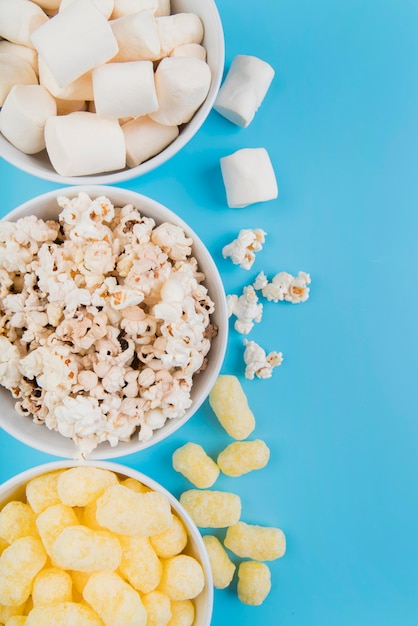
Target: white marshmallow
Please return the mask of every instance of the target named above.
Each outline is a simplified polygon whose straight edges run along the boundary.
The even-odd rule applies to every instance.
[[[66,115],[73,112],[78,111],[86,111],[88,107],[87,102],[83,100],[69,100],[57,98],[54,98],[56,103],[57,110],[56,115]]]
[[[183,44],[174,48],[169,55],[172,57],[194,57],[206,61],[207,55],[205,47],[199,44],[195,43],[189,43],[187,44]]]
[[[33,31],[48,21],[48,17],[37,4],[28,0],[0,0],[0,36],[12,42],[33,47],[31,39],[31,35]]]
[[[109,19],[113,11],[114,7],[114,0],[92,0],[96,6],[105,17]],[[59,11],[61,11],[71,4],[74,0],[62,0],[59,7]]]
[[[230,208],[242,208],[255,203],[267,201],[277,198],[278,194],[277,182],[270,158],[265,148],[243,148],[230,155],[220,159],[221,170],[226,191],[227,203]]]
[[[45,148],[44,129],[47,118],[56,114],[56,104],[54,99],[45,88],[39,85],[15,85],[10,91],[3,105],[0,115],[0,130],[9,142],[26,154],[36,154]]]
[[[247,127],[253,119],[269,88],[275,73],[273,68],[266,62],[254,56],[237,55],[234,59],[214,103],[214,109],[231,122],[242,127]]]
[[[123,125],[122,130],[125,136],[125,140],[127,153],[127,163],[128,167],[134,167],[159,153],[171,143],[179,134],[179,130],[177,126],[170,126],[159,124],[146,116],[129,121]]]
[[[155,74],[155,82],[159,107],[155,113],[151,113],[150,117],[161,124],[178,125],[188,122],[205,99],[209,90],[211,79],[210,67],[203,61],[190,57],[182,57],[178,58],[166,57],[159,64]]]
[[[7,53],[16,54],[30,63],[32,67],[36,74],[38,74],[38,56],[37,51],[33,48],[24,45],[18,44],[4,40],[0,40],[0,54]]]
[[[64,100],[92,100],[94,96],[93,95],[92,72],[91,70],[81,76],[64,87],[59,87],[45,62],[39,56],[39,82],[55,97]]]
[[[17,55],[9,53],[0,54],[0,106],[2,106],[7,95],[12,87],[17,84],[37,84],[38,80],[37,76],[32,67],[30,62]]]
[[[38,5],[43,9],[50,12],[54,11],[54,12],[58,10],[60,6],[61,0],[33,0],[31,1]]]
[[[67,8],[53,17],[35,31],[32,36],[33,45],[48,66],[58,86],[63,87],[97,66],[110,60],[118,51],[118,45],[108,21],[91,0],[75,0]]]
[[[114,0],[114,9],[111,16],[111,19],[115,19],[123,16],[132,14],[136,13],[145,9],[149,11],[154,15],[158,9],[159,4],[159,0]]]
[[[158,0],[158,4],[157,8],[155,12],[155,16],[163,16],[170,15],[171,11],[171,1],[169,0]]]
[[[45,137],[46,147],[52,166],[61,176],[79,176],[122,169],[126,166],[126,151],[124,135],[117,121],[102,118],[93,113],[85,112],[76,112],[63,116],[48,117],[45,127]]]
[[[156,22],[153,16],[149,11],[144,10],[132,15],[125,16],[109,22],[119,47],[119,51],[116,56],[112,59],[112,62],[119,62],[139,60],[156,60],[160,58],[160,42]]]
[[[157,17],[156,20],[160,41],[161,51],[161,56],[164,57],[169,55],[173,49],[183,44],[192,43],[201,43],[203,39],[204,31],[201,19],[195,13],[180,13],[167,16]]]
[[[92,75],[95,107],[98,115],[111,118],[136,117],[150,113],[158,108],[158,104],[154,80],[153,65],[151,61],[133,61],[122,63],[108,63],[93,70]]]

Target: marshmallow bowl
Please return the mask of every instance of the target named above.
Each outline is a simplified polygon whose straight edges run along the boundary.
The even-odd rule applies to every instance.
[[[0,617],[3,624],[17,615],[30,626],[58,625],[63,626],[117,624],[144,626],[148,623],[180,624],[188,626],[210,626],[213,605],[213,583],[209,559],[201,534],[188,514],[175,497],[152,478],[127,466],[108,461],[84,462],[56,461],[34,467],[11,478],[0,486]]]
[[[125,189],[107,186],[75,186],[57,190],[35,197],[12,211],[0,221],[0,298],[2,330],[0,336],[0,427],[20,441],[45,453],[64,458],[110,459],[137,452],[161,442],[191,418],[206,399],[217,378],[225,355],[228,331],[228,316],[224,288],[217,268],[205,245],[186,223],[171,211],[152,199]]]
[[[62,184],[111,184],[135,178],[159,167],[179,152],[198,131],[211,111],[220,87],[224,66],[224,42],[222,25],[215,2],[211,0],[197,3],[190,0],[102,0],[1,0],[0,8],[0,156],[13,165],[34,176]]]

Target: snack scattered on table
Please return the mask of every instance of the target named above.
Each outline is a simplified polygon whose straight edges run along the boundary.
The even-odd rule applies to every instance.
[[[230,258],[233,263],[247,270],[251,269],[255,259],[255,253],[261,250],[265,240],[266,232],[261,229],[241,229],[237,238],[222,248],[222,254],[224,258]]]
[[[251,284],[244,287],[241,295],[231,294],[227,294],[227,305],[229,318],[233,315],[237,318],[234,323],[235,330],[241,334],[248,334],[254,326],[255,321],[257,323],[261,322],[263,310],[263,304],[258,302],[258,297],[254,288]]]
[[[247,605],[258,606],[264,602],[271,589],[271,575],[269,567],[264,563],[253,561],[244,561],[239,564],[238,571],[238,578],[237,591],[239,600]]]
[[[239,521],[227,528],[224,545],[239,557],[262,561],[270,560],[274,560],[283,556],[286,550],[286,543],[285,536],[282,530],[277,528],[249,524]]]
[[[192,518],[197,526],[203,528],[226,528],[236,523],[239,519],[241,515],[241,501],[239,496],[233,493],[213,490],[198,490],[192,489],[183,492],[180,497],[180,502]]]
[[[223,450],[219,454],[217,458],[217,463],[221,471],[225,474],[232,477],[237,477],[243,475],[252,471],[261,469],[267,465],[270,457],[270,450],[264,441],[258,439],[250,441],[239,441],[231,443]]]
[[[232,154],[221,158],[220,163],[222,176],[225,188],[227,203],[230,208],[243,208],[249,205],[276,199],[278,195],[278,188],[275,173],[268,153],[265,148],[242,148]]]
[[[272,375],[273,368],[281,365],[283,361],[283,353],[273,351],[268,354],[266,352],[262,347],[255,342],[244,339],[245,350],[244,351],[244,361],[246,365],[245,372],[245,378],[252,380],[256,376],[257,378],[266,379],[271,377]]]
[[[296,277],[286,272],[280,272],[275,275],[269,283],[264,271],[259,273],[253,285],[255,290],[261,291],[263,296],[269,301],[277,302],[280,301],[286,301],[294,304],[304,302],[309,298],[310,289],[308,286],[311,282],[310,274],[300,271]]]
[[[235,439],[240,440],[246,439],[255,428],[255,418],[248,404],[247,398],[238,378],[232,375],[219,375],[209,395],[209,403],[217,418],[228,434]]]
[[[220,540],[215,535],[204,535],[203,540],[207,549],[212,571],[214,588],[223,589],[229,586],[233,578],[236,568],[235,564],[230,559]]]
[[[172,456],[172,464],[174,469],[182,474],[197,487],[201,489],[211,487],[215,482],[219,475],[219,468],[215,462],[209,457],[201,446],[192,442],[190,442],[175,450]]]

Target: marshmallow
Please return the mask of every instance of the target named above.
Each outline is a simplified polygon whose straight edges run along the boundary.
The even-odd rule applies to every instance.
[[[163,16],[170,15],[171,13],[171,1],[169,0],[158,0],[158,4],[157,8],[155,12],[155,16]]]
[[[253,119],[269,88],[275,73],[272,67],[266,62],[254,56],[239,55],[234,58],[223,84],[220,89],[214,104],[214,109],[231,122],[242,127],[247,127]]]
[[[9,142],[26,154],[35,154],[45,148],[44,129],[47,118],[56,114],[56,104],[54,99],[45,88],[39,85],[15,85],[10,91],[3,105],[0,115],[0,130]]]
[[[145,9],[149,11],[154,15],[158,9],[159,4],[159,0],[114,0],[114,9],[111,15],[111,19],[115,19],[121,17],[125,15],[131,15]]]
[[[58,86],[62,87],[75,80],[90,70],[114,57],[118,51],[118,45],[108,21],[91,0],[75,0],[69,6],[42,25],[32,35],[32,43],[49,68]]]
[[[204,31],[202,22],[196,14],[192,13],[180,13],[172,15],[159,17],[156,18],[157,27],[159,35],[161,48],[161,56],[165,57],[177,46],[188,43],[201,43],[203,39]]]
[[[158,107],[154,78],[153,65],[151,61],[133,61],[124,63],[108,63],[93,70],[92,75],[93,82],[94,100],[97,114],[104,117],[117,118],[130,116],[137,117],[155,111]]]
[[[183,44],[174,48],[169,55],[172,57],[194,57],[206,61],[207,54],[206,53],[206,49],[202,45],[195,43],[190,43],[186,44]]]
[[[210,67],[203,61],[191,57],[175,58],[167,57],[161,61],[155,73],[155,82],[159,108],[155,113],[151,113],[150,117],[161,124],[178,125],[188,122],[205,99],[209,90],[211,79]]]
[[[35,49],[24,45],[18,44],[4,40],[0,40],[0,54],[7,53],[16,54],[30,63],[32,67],[36,74],[38,74],[38,55]]]
[[[58,10],[60,6],[61,0],[33,0],[31,1],[38,5],[43,9],[50,12],[54,11],[54,12]]]
[[[118,43],[119,51],[116,56],[112,59],[112,62],[120,62],[138,60],[155,60],[160,58],[160,42],[156,22],[152,14],[148,11],[144,10],[132,15],[124,16],[110,22],[113,33]]]
[[[14,54],[8,53],[0,54],[0,106],[2,106],[7,95],[12,87],[16,84],[38,84],[38,79],[30,63],[30,62]]]
[[[145,116],[130,121],[122,126],[122,130],[125,136],[125,140],[127,153],[127,163],[128,167],[134,167],[159,153],[171,143],[179,135],[179,130],[177,126],[170,126],[160,124]]]
[[[63,116],[48,117],[45,127],[45,134],[46,148],[53,167],[61,176],[78,176],[121,169],[125,167],[126,153],[124,135],[117,121],[102,118],[93,113],[85,112],[76,112]]]
[[[226,192],[227,203],[230,208],[242,208],[255,203],[276,199],[278,195],[278,187],[274,171],[267,151],[263,148],[243,148],[230,155],[220,159],[220,165]]]
[[[114,7],[114,0],[92,0],[95,5],[106,18],[109,19],[113,11]],[[61,11],[71,4],[74,0],[62,0],[59,7],[59,11]]]
[[[37,4],[28,0],[0,0],[0,36],[12,42],[32,47],[31,36],[33,31],[48,21],[48,17]]]
[[[64,100],[93,100],[93,96],[92,71],[90,70],[75,80],[62,87],[58,85],[45,62],[39,56],[39,83],[45,87],[54,97]]]

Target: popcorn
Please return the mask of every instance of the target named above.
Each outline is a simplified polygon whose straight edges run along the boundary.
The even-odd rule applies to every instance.
[[[234,442],[230,444],[223,450],[219,454],[217,458],[217,463],[222,472],[226,475],[236,477],[261,468],[265,467],[270,459],[270,450],[263,440],[254,440],[252,441],[246,441]]]
[[[262,294],[267,300],[275,302],[282,301],[290,302],[294,304],[304,302],[308,299],[310,290],[308,286],[311,282],[310,274],[300,271],[296,277],[286,272],[280,272],[275,275],[270,283],[264,272],[260,272],[256,278],[254,285],[254,290],[261,290]]]
[[[255,428],[255,418],[248,404],[247,398],[237,377],[232,375],[219,375],[209,395],[209,403],[219,421],[228,434],[235,439],[241,440],[246,439]]]
[[[235,320],[234,327],[236,331],[242,334],[248,334],[252,329],[255,322],[259,323],[261,321],[263,310],[263,305],[258,302],[258,297],[252,285],[244,287],[242,295],[230,294],[227,295],[227,305],[229,318],[233,315],[238,319]]]
[[[198,527],[207,528],[223,528],[228,527],[238,522],[241,514],[241,501],[238,495],[228,492],[209,490],[196,490],[192,489],[182,493],[180,497],[180,502],[192,518]]]
[[[244,356],[244,361],[246,365],[245,372],[245,378],[252,380],[256,375],[258,378],[265,379],[270,378],[272,375],[273,368],[282,364],[283,358],[283,354],[280,352],[271,352],[267,355],[264,349],[255,342],[253,341],[249,341],[245,339],[244,342],[245,347]]]
[[[223,589],[229,586],[235,573],[236,567],[229,557],[218,538],[212,535],[204,535],[203,540],[207,549],[212,571],[214,588]]]
[[[238,238],[234,240],[229,244],[223,247],[222,254],[224,258],[231,258],[232,262],[244,269],[250,270],[255,260],[255,253],[261,250],[264,242],[266,233],[261,229],[241,229],[238,235]]]
[[[274,560],[283,556],[286,550],[286,542],[284,532],[277,528],[252,525],[239,521],[227,528],[224,545],[239,557],[262,561]]]
[[[198,561],[193,557],[185,554],[180,554],[163,561],[163,570],[159,588],[160,591],[168,596],[172,600],[177,601],[193,599],[200,594],[204,587],[204,575],[202,567]]]
[[[270,570],[266,564],[254,561],[245,561],[239,564],[238,573],[238,581],[237,588],[238,598],[245,604],[255,606],[262,604],[268,595],[271,589],[271,577]]]
[[[190,442],[174,451],[172,458],[172,463],[175,470],[181,473],[198,488],[204,488],[211,487],[217,479],[219,474],[219,469],[215,462],[209,457],[201,446],[194,443]]]

